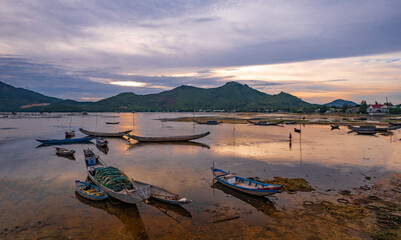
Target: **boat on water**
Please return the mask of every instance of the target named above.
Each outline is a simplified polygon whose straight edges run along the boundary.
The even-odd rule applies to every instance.
[[[142,184],[136,183],[125,174],[117,168],[108,166],[101,161],[100,158],[89,149],[84,150],[85,161],[86,165],[89,179],[96,185],[104,191],[106,192],[109,197],[115,198],[123,202],[131,204],[136,204],[145,200],[149,198],[151,193],[149,184]]]
[[[56,154],[60,156],[73,156],[75,152],[76,151],[71,149],[70,151],[69,149],[56,147]]]
[[[66,131],[65,134],[65,138],[70,138],[75,137],[75,130],[71,130],[73,131]]]
[[[112,133],[106,132],[95,132],[87,130],[80,128],[79,129],[80,131],[85,134],[90,136],[107,137],[122,137],[127,134],[128,134],[133,130],[129,130],[121,132],[116,132]]]
[[[217,125],[223,123],[223,121],[209,120],[205,122],[197,121],[198,120],[193,120],[195,123],[200,124],[213,125]]]
[[[173,204],[182,205],[187,204],[192,202],[192,200],[190,200],[184,197],[178,195],[167,190],[163,188],[152,185],[148,185],[150,186],[151,193],[150,197],[154,198],[155,199],[166,203]],[[137,181],[133,181],[136,183],[141,184],[147,184],[142,182]]]
[[[99,147],[107,147],[108,145],[108,141],[100,137],[97,137],[96,141],[96,145]]]
[[[301,129],[294,128],[294,132],[296,132],[301,133]]]
[[[65,144],[78,143],[89,142],[95,137],[91,136],[85,136],[87,137],[79,138],[61,139],[35,139],[40,142],[44,145],[50,145]]]
[[[331,126],[331,130],[339,129],[338,130],[340,129],[339,126],[339,125],[329,125]]]
[[[115,124],[113,125],[118,124],[121,122],[104,122],[107,124]]]
[[[274,126],[284,123],[284,121],[274,122],[276,123],[265,121],[261,121],[255,122],[250,120],[246,120],[250,123],[254,125],[263,126]]]
[[[372,130],[354,130],[352,131],[358,133],[356,134],[365,135],[373,135],[377,133],[378,133],[378,131]]]
[[[258,196],[269,196],[281,191],[283,189],[283,185],[269,184],[264,183],[245,178],[237,176],[225,171],[211,167],[211,169],[216,180],[226,186],[248,194]]]
[[[352,131],[358,132],[362,132],[364,131],[369,132],[373,131],[380,132],[386,132],[392,130],[396,130],[400,128],[401,128],[401,126],[397,126],[381,127],[377,127],[374,125],[362,125],[359,127],[355,127],[350,125],[346,126]]]
[[[78,194],[83,197],[91,200],[98,201],[104,200],[108,197],[106,193],[101,189],[95,185],[87,182],[83,182],[79,180],[75,180],[75,189]]]
[[[202,138],[210,134],[209,130],[208,132],[203,133],[194,135],[179,136],[175,136],[155,137],[149,137],[139,136],[127,134],[126,137],[136,140],[140,142],[176,142],[189,141],[197,139]]]

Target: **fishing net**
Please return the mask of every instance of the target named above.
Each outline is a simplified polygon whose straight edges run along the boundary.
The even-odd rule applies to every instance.
[[[133,186],[131,182],[127,176],[122,172],[118,169],[110,166],[111,167],[100,168],[102,169],[97,170],[94,176],[95,180],[97,181],[104,186],[116,192],[120,192],[121,190],[128,189],[128,190],[133,189]]]

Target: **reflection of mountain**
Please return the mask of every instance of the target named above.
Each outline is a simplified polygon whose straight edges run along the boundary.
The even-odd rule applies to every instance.
[[[167,212],[170,211],[180,215],[184,217],[192,218],[192,217],[191,213],[181,206],[179,205],[175,205],[164,203],[160,201],[153,199],[149,199],[149,200],[148,204],[158,209],[163,211],[163,210]]]
[[[76,198],[82,203],[91,207],[101,209],[105,211],[109,214],[117,217],[125,226],[127,231],[131,234],[134,239],[149,239],[149,237],[145,227],[143,223],[138,209],[136,205],[132,205],[121,202],[114,204],[109,200],[103,201],[97,201],[99,202],[89,200],[82,197],[76,192],[75,193]]]
[[[231,195],[251,205],[258,210],[261,211],[267,215],[271,217],[275,217],[274,216],[278,211],[274,205],[268,198],[249,195],[235,190],[227,187],[222,184],[218,182],[215,182],[211,187],[222,191],[227,194]]]
[[[168,146],[172,145],[181,146],[195,146],[210,149],[210,146],[206,144],[192,141],[187,141],[185,142],[138,142],[130,145],[128,149],[132,149],[141,147],[150,146],[164,146],[162,145]]]

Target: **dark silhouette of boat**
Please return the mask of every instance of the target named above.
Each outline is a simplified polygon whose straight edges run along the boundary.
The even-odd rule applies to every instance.
[[[301,129],[294,128],[294,132],[296,132],[301,133]]]
[[[95,132],[87,130],[80,128],[79,129],[80,131],[85,134],[90,136],[105,137],[122,137],[127,134],[128,134],[133,130],[129,130],[121,132],[116,132],[112,133],[106,132]]]
[[[205,148],[210,149],[210,146],[206,144],[192,141],[186,141],[182,142],[137,142],[133,144],[130,144],[130,149],[141,147],[150,146],[170,146],[174,145],[181,146],[193,146]]]
[[[195,123],[200,124],[213,125],[217,125],[223,123],[223,121],[209,120],[205,122],[197,121],[198,120],[193,120]]]
[[[280,124],[284,123],[284,121],[274,122],[276,123],[265,121],[261,121],[255,122],[250,120],[246,120],[250,123],[254,125],[263,126],[276,126]]]
[[[339,129],[338,130],[340,129],[339,126],[340,125],[331,125],[331,130]]]
[[[134,135],[126,134],[127,137],[141,142],[177,142],[188,141],[197,139],[202,138],[210,134],[210,132],[206,132],[204,133],[193,135],[179,136],[175,136],[155,137],[150,137],[138,136]]]

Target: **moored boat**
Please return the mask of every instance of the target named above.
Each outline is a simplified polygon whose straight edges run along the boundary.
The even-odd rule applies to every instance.
[[[73,131],[67,131],[65,132],[65,136],[66,138],[70,138],[75,137],[75,130],[71,130]]]
[[[96,145],[100,147],[107,147],[108,145],[108,141],[100,137],[99,136],[96,140]]]
[[[204,133],[193,135],[180,136],[176,136],[156,137],[146,137],[133,135],[127,134],[126,137],[142,142],[175,142],[188,141],[198,139],[206,136],[210,134],[210,132],[206,132]]]
[[[119,124],[121,122],[104,122],[107,124]]]
[[[263,126],[274,126],[284,123],[284,121],[275,122],[261,121],[255,122],[250,120],[246,120],[250,123],[254,125]]]
[[[95,185],[87,182],[83,182],[79,180],[75,180],[75,188],[77,193],[81,196],[88,199],[96,201],[100,201],[105,199],[108,197],[106,193],[101,189]]]
[[[95,132],[87,130],[80,128],[79,129],[80,131],[85,134],[90,136],[107,137],[122,137],[127,134],[128,134],[133,130],[129,130],[121,132],[116,132],[112,133],[108,132]]]
[[[79,138],[61,139],[35,139],[40,142],[44,145],[48,145],[65,144],[78,143],[85,142],[89,142],[95,137],[91,136],[85,136],[87,137]]]
[[[296,132],[301,133],[301,129],[294,128],[294,132]]]
[[[160,187],[154,186],[155,185],[150,185],[151,194],[150,196],[155,199],[166,203],[173,204],[182,205],[187,204],[192,202],[193,201],[186,198],[173,193],[167,190]],[[146,184],[146,183],[135,181],[135,183],[142,184]]]
[[[377,133],[377,131],[373,130],[354,130],[354,132],[358,133],[356,134],[365,135],[373,135]]]
[[[84,150],[85,161],[86,165],[89,179],[96,185],[104,191],[106,192],[109,197],[115,198],[123,202],[131,204],[136,204],[145,200],[149,198],[151,193],[150,189],[149,184],[142,184],[136,183],[121,171],[114,167],[108,166],[101,161],[98,156],[93,153],[90,149]]]
[[[62,156],[70,156],[74,155],[75,151],[76,150],[69,150],[65,148],[62,148],[56,147],[56,154]]]
[[[198,120],[193,120],[195,123],[200,124],[213,125],[217,125],[223,123],[223,121],[209,120],[205,122],[197,121]]]
[[[214,176],[216,180],[224,185],[242,192],[253,195],[258,196],[267,196],[272,195],[282,190],[283,185],[268,184],[241,177],[237,176],[225,171],[211,167]]]
[[[339,125],[331,125],[331,130],[338,129],[339,131],[339,128],[340,130]]]

